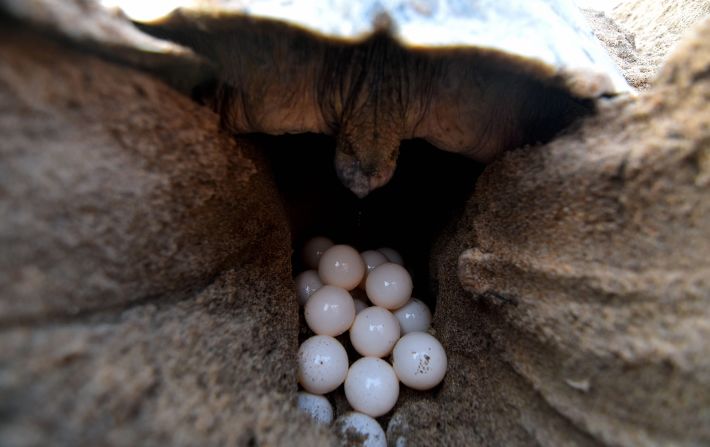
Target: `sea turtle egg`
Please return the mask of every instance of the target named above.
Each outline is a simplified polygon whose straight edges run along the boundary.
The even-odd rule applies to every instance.
[[[406,334],[412,332],[424,332],[431,326],[432,315],[427,305],[418,299],[412,298],[402,307],[393,312],[400,324],[402,334]]]
[[[304,306],[310,296],[323,285],[318,274],[315,270],[307,270],[296,276],[295,280],[298,300],[300,305]]]
[[[333,408],[328,399],[320,395],[317,395],[306,392],[299,392],[297,396],[297,405],[303,412],[308,413],[315,422],[325,425],[329,425],[333,420]]]
[[[353,299],[355,305],[356,315],[357,315],[362,311],[369,307],[368,303],[367,303],[361,299],[357,298],[353,298]]]
[[[322,254],[334,244],[331,240],[325,237],[319,236],[309,240],[304,244],[303,253],[303,259],[308,268],[313,269],[317,269],[319,260]]]
[[[355,445],[365,447],[387,447],[387,442],[385,432],[376,420],[365,414],[357,412],[348,412],[338,418],[335,422],[335,426],[345,445]]]
[[[328,336],[316,335],[303,342],[299,348],[298,355],[298,369],[297,373],[298,381],[306,391],[316,394],[324,394],[332,391],[342,384],[348,374],[348,357],[344,347],[335,338]]]
[[[304,312],[306,322],[310,329],[317,334],[321,335],[336,336],[341,334],[348,330],[352,324],[355,317],[355,304],[350,294],[344,289],[335,286],[325,285],[312,294],[306,303]]]
[[[389,309],[397,309],[403,306],[410,299],[413,286],[411,277],[406,269],[398,264],[390,263],[385,263],[375,268],[368,276],[366,283],[366,291],[369,298],[375,305]]]
[[[404,266],[404,261],[401,255],[395,250],[391,248],[387,247],[383,247],[376,250],[381,253],[386,257],[388,262],[391,262],[399,265]]]
[[[393,408],[397,401],[399,393],[399,382],[393,368],[384,360],[372,357],[364,357],[352,363],[346,378],[344,387],[347,400],[353,409],[373,417],[378,417],[387,413]]]
[[[365,272],[365,264],[359,252],[352,247],[345,245],[335,245],[325,251],[320,258],[318,265],[318,272],[321,279],[324,284],[332,285],[341,287],[347,290],[352,290],[358,285],[364,276]]]
[[[358,285],[358,289],[364,289],[366,280],[369,272],[373,270],[378,266],[389,261],[387,259],[380,251],[371,250],[361,252],[361,256],[365,264],[366,268],[365,273],[362,280]]]
[[[395,344],[400,339],[400,324],[396,317],[388,310],[377,306],[373,306],[363,310],[356,317],[350,329],[350,339],[355,350],[360,354],[366,357],[383,357],[390,354]]]
[[[378,266],[389,261],[381,252],[373,250],[369,250],[361,253],[362,259],[366,265],[367,273],[373,270]]]
[[[392,358],[394,370],[400,381],[408,387],[419,390],[426,390],[434,387],[442,381],[447,369],[447,357],[442,345],[436,338],[425,332],[413,332],[403,336],[394,347]]]

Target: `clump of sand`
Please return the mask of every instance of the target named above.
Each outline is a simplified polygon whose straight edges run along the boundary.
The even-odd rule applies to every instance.
[[[648,88],[666,57],[685,33],[701,20],[710,17],[710,2],[703,0],[625,0],[621,1],[592,2],[578,1],[593,29],[596,36],[607,49],[622,71],[630,84],[641,91]]]

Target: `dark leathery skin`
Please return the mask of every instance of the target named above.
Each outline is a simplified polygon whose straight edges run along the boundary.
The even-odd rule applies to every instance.
[[[214,103],[226,127],[236,133],[260,133],[275,134],[312,132],[334,135],[336,139],[335,167],[341,182],[361,198],[387,183],[395,171],[400,142],[405,139],[422,138],[443,150],[459,153],[487,163],[506,150],[547,140],[578,117],[592,111],[591,103],[571,97],[542,67],[499,54],[462,48],[405,50],[384,35],[376,35],[361,43],[327,40],[279,23],[237,18],[228,26],[223,19],[213,27],[203,23],[198,27],[187,19],[173,18],[170,23],[146,28],[149,32],[189,46],[216,63],[220,79]]]

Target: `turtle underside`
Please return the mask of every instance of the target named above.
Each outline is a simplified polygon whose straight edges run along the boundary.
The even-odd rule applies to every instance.
[[[166,24],[149,26],[150,33],[184,44],[218,64],[219,82],[210,100],[227,128],[237,133],[279,134],[312,132],[336,136],[335,167],[341,182],[362,198],[373,190],[386,184],[394,172],[401,140],[422,138],[440,149],[460,153],[479,161],[488,162],[507,149],[546,141],[577,118],[593,111],[593,100],[575,97],[565,88],[564,79],[551,73],[549,67],[509,55],[473,48],[404,48],[383,31],[357,43],[326,39],[281,23],[237,17],[197,27],[176,15]]]

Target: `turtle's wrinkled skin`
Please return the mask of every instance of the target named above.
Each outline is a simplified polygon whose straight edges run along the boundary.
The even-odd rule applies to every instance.
[[[378,35],[358,45],[347,45],[315,39],[299,31],[265,23],[253,24],[244,22],[228,31],[196,36],[190,33],[169,35],[213,60],[226,62],[219,69],[223,81],[216,97],[216,106],[227,128],[237,133],[261,132],[271,134],[311,132],[334,135],[336,139],[335,167],[341,181],[360,198],[387,183],[395,171],[400,142],[405,139],[424,138],[440,149],[460,153],[487,163],[503,150],[547,139],[573,119],[592,110],[590,102],[574,98],[560,87],[507,68],[508,60],[497,60],[492,55],[472,54],[461,50],[411,52],[403,50],[387,37]]]
[[[576,68],[560,63],[556,68],[542,62],[494,49],[466,45],[422,47],[402,43],[395,24],[387,14],[374,18],[373,32],[358,40],[337,38],[273,19],[244,14],[208,16],[177,12],[164,21],[144,26],[149,33],[187,45],[216,64],[220,85],[213,101],[226,127],[237,133],[261,132],[271,134],[312,132],[333,135],[336,139],[335,167],[342,183],[360,197],[387,183],[394,172],[401,140],[415,138],[425,139],[440,149],[460,153],[479,161],[489,162],[504,150],[547,140],[576,118],[593,110],[593,97],[613,91],[604,77],[568,75]]]

